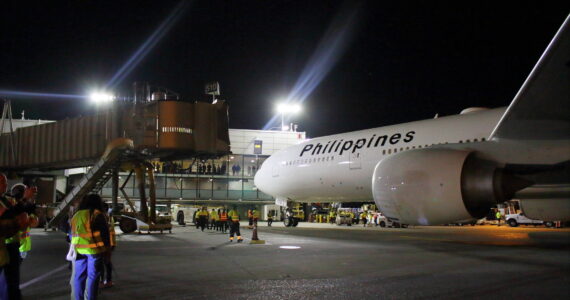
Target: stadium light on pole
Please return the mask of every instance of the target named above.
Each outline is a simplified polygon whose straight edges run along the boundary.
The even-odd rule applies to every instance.
[[[289,103],[283,102],[279,104],[278,103],[277,110],[280,115],[281,113],[281,130],[283,131],[287,130],[287,129],[284,124],[284,118],[285,114],[295,114],[300,112],[301,108],[300,104],[296,103]]]
[[[94,92],[90,94],[89,98],[91,102],[97,105],[102,104],[113,102],[112,101],[116,98],[111,94],[103,92]]]

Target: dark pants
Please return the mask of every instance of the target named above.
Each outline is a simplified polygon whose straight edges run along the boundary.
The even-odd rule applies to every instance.
[[[268,226],[270,227],[273,221],[273,219],[272,218],[268,218]]]
[[[205,227],[206,228],[208,220],[207,221],[207,217],[203,216],[200,216],[199,219],[199,226],[201,229],[201,231],[204,231]]]
[[[9,262],[4,268],[9,298],[7,299],[13,300],[13,299],[17,300],[21,299],[21,292],[19,287],[20,283],[20,264],[21,262],[19,250],[19,242],[14,243],[6,244],[6,248],[9,256]]]
[[[103,262],[103,266],[101,274],[101,281],[104,282],[111,282],[112,280],[112,276],[113,266],[111,260],[112,252],[108,252],[104,254]]]
[[[0,299],[8,299],[8,296],[7,285],[4,271],[4,267],[0,267]]]
[[[230,225],[230,238],[231,240],[234,236],[234,234],[237,235],[238,238],[241,239],[240,227],[240,223],[238,222],[234,222],[232,221]]]
[[[102,258],[101,254],[87,255],[78,254],[74,264],[73,292],[76,300],[80,300],[84,299],[86,289],[87,291],[87,299],[96,299],[99,286],[99,280],[101,275],[102,263]]]
[[[249,218],[249,226],[253,226],[253,218]]]

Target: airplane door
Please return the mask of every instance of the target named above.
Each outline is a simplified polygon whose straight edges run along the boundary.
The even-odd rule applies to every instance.
[[[350,153],[349,156],[349,167],[351,170],[356,169],[361,169],[361,153],[357,152],[355,153]]]

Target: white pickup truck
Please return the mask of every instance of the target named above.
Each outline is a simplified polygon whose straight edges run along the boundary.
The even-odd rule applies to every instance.
[[[537,220],[531,219],[527,217],[522,213],[517,213],[519,214],[509,214],[505,215],[505,219],[508,224],[512,227],[516,227],[519,225],[540,225],[544,224],[548,227],[552,227],[554,223],[550,222],[545,222],[541,220]]]

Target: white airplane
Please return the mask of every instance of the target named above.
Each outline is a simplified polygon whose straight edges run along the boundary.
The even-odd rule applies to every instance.
[[[456,115],[316,138],[308,140],[275,153],[265,161],[255,177],[255,185],[262,191],[275,197],[277,204],[285,206],[289,202],[375,202],[382,213],[391,219],[404,224],[432,225],[483,217],[492,206],[514,198],[520,200],[527,217],[544,220],[570,220],[570,28],[569,15],[508,107],[495,109],[473,108],[467,109]]]

